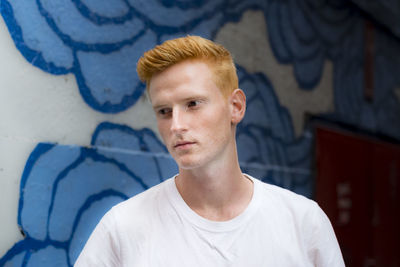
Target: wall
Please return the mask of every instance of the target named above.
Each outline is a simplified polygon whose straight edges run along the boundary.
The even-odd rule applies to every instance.
[[[365,19],[358,10],[342,1],[334,3],[307,0],[291,1],[256,0],[236,1],[219,0],[213,1],[143,1],[123,0],[107,1],[81,0],[44,1],[1,0],[0,51],[0,266],[71,266],[98,220],[112,205],[148,188],[173,175],[178,170],[162,143],[156,129],[156,123],[144,90],[135,73],[136,61],[143,52],[164,40],[187,34],[198,34],[224,44],[234,55],[240,79],[240,87],[247,93],[248,107],[245,119],[238,128],[237,138],[242,171],[312,198],[313,191],[312,162],[313,132],[306,123],[305,114],[314,114],[400,139],[400,76],[394,71],[400,67],[399,41],[382,28],[374,27],[372,76],[373,86],[373,101],[364,98]]]

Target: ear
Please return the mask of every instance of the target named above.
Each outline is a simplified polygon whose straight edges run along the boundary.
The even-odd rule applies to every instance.
[[[236,125],[237,124],[242,120],[245,114],[246,106],[246,97],[244,93],[241,89],[235,89],[229,98],[230,107],[231,111],[231,123]]]

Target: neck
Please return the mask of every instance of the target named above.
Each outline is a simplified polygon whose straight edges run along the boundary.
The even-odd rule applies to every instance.
[[[208,166],[200,169],[180,170],[179,174],[176,179],[176,184],[179,192],[184,200],[192,210],[204,218],[216,221],[225,221],[235,217],[245,210],[251,200],[253,192],[253,185],[250,179],[244,176],[241,171],[236,157],[235,162],[228,164],[218,164],[218,166]]]

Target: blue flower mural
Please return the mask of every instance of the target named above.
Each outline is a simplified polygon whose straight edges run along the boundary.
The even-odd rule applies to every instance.
[[[28,266],[49,266],[57,262],[64,266],[71,266],[75,261],[87,239],[97,223],[107,210],[116,204],[152,186],[177,173],[177,167],[164,146],[150,129],[135,130],[127,126],[104,122],[99,125],[93,135],[90,148],[40,143],[30,155],[22,177],[21,184],[18,222],[25,238],[17,244],[0,260],[0,264]],[[311,185],[309,174],[304,165],[309,163],[310,139],[295,140],[288,112],[280,105],[271,85],[263,74],[248,74],[244,69],[239,68],[240,86],[245,90],[248,97],[248,110],[244,120],[238,128],[238,144],[241,166],[244,171],[265,181],[281,185],[304,194],[309,194]],[[293,164],[304,170],[299,172],[288,169]],[[261,113],[266,116],[255,116]],[[292,153],[297,148],[298,153]]]
[[[272,49],[277,59],[282,63],[292,63],[294,67],[294,74],[299,84],[300,88],[307,90],[313,89],[319,82],[322,74],[324,61],[328,58],[333,59],[338,55],[337,47],[351,28],[356,18],[353,16],[353,11],[345,1],[338,1],[293,0],[289,1],[269,1],[268,9],[264,10],[265,16],[268,23],[268,30]]]
[[[362,99],[362,25],[358,12],[347,6],[347,1],[290,0],[285,1],[263,0],[218,0],[214,1],[158,0],[62,0],[58,1],[42,0],[29,1],[19,0],[1,0],[0,9],[15,45],[28,62],[44,71],[54,75],[71,74],[75,76],[81,97],[92,109],[105,113],[118,113],[132,107],[144,92],[144,86],[138,79],[135,72],[137,59],[146,50],[167,39],[188,34],[197,34],[212,39],[226,23],[239,21],[246,10],[262,11],[267,22],[270,44],[278,62],[285,64],[293,64],[295,76],[301,90],[313,90],[321,78],[325,59],[330,59],[334,62],[335,111],[329,116],[392,134],[400,138],[400,126],[392,114],[400,114],[398,103],[391,88],[400,84],[399,78],[387,79],[385,70],[377,73],[377,83],[383,87],[378,96],[379,101],[371,105]],[[93,133],[91,147],[66,146],[40,142],[30,155],[21,179],[18,221],[24,239],[13,246],[0,260],[0,266],[72,266],[92,230],[100,218],[111,206],[156,184],[176,173],[176,165],[156,135],[149,129],[135,130],[127,126],[103,122]],[[300,137],[295,137],[290,113],[279,102],[272,84],[263,73],[250,74],[243,66],[238,66],[240,86],[246,92],[248,109],[243,122],[238,126],[237,135],[240,163],[243,171],[268,182],[280,185],[307,196],[311,196],[313,184],[310,171],[313,134],[307,131]],[[400,65],[400,61],[389,61],[389,49],[380,60],[382,65],[390,65],[393,70]],[[386,36],[379,36],[382,44]]]
[[[243,69],[239,67],[238,71],[240,83],[240,87],[244,90],[247,97],[247,108],[244,120],[238,125],[237,134],[237,140],[239,159],[241,164],[242,170],[269,183],[276,184],[307,196],[311,197],[312,185],[309,168],[311,156],[310,154],[312,139],[305,135],[300,138],[296,138],[289,113],[285,108],[281,106],[272,86],[264,74],[258,73],[253,75],[248,73]]]
[[[400,139],[400,111],[399,98],[397,97],[394,88],[400,88],[400,76],[392,72],[392,70],[398,69],[400,65],[400,44],[399,40],[392,38],[385,32],[375,32],[375,46],[376,54],[374,58],[375,63],[373,101],[365,101],[364,94],[364,31],[364,21],[358,21],[354,26],[349,37],[341,45],[341,50],[346,52],[346,57],[337,57],[335,69],[335,113],[328,115],[335,119],[358,127],[369,131],[386,135]]]
[[[145,129],[138,131],[125,126],[108,123],[103,123],[98,126],[93,136],[92,143],[93,148],[88,148],[40,143],[30,155],[21,180],[20,201],[19,205],[18,222],[25,238],[11,248],[8,252],[0,261],[0,266],[53,266],[56,262],[63,266],[72,266],[91,232],[99,220],[110,207],[160,182],[176,173],[177,169],[173,160],[167,153],[165,148],[152,131]]]
[[[32,1],[16,0],[11,2],[3,0],[0,7],[6,23],[17,47],[30,63],[49,73],[56,74],[74,73],[81,95],[87,104],[96,110],[107,113],[117,113],[131,107],[143,93],[145,87],[139,81],[135,71],[138,58],[148,49],[167,37],[189,33],[200,33],[205,36],[209,36],[218,29],[222,22],[222,15],[226,1],[195,1],[191,2],[157,1],[103,1],[77,0],[47,1],[42,0]]]
[[[96,110],[107,113],[117,113],[131,107],[143,93],[144,87],[138,79],[135,70],[137,60],[144,51],[166,39],[187,34],[197,34],[210,38],[214,37],[219,28],[229,21],[238,21],[242,13],[250,8],[264,11],[269,27],[271,45],[279,61],[286,63],[293,63],[295,67],[295,75],[301,87],[307,89],[312,89],[319,81],[325,57],[336,52],[329,48],[339,42],[351,23],[350,12],[346,5],[320,4],[310,0],[296,1],[229,1],[225,0],[213,1],[122,1],[65,0],[59,1],[50,1],[40,0],[32,1],[16,0],[12,1],[2,0],[1,5],[2,14],[17,47],[30,63],[49,73],[56,74],[74,73],[81,95],[87,104]]]

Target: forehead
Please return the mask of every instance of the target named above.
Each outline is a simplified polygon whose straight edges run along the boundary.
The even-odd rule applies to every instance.
[[[184,98],[188,98],[192,95],[197,95],[213,93],[220,93],[220,91],[212,79],[212,71],[206,62],[198,60],[187,60],[176,64],[159,73],[155,74],[150,81],[150,84],[148,90],[151,102],[154,104],[155,101],[163,100],[164,98],[180,96]]]

